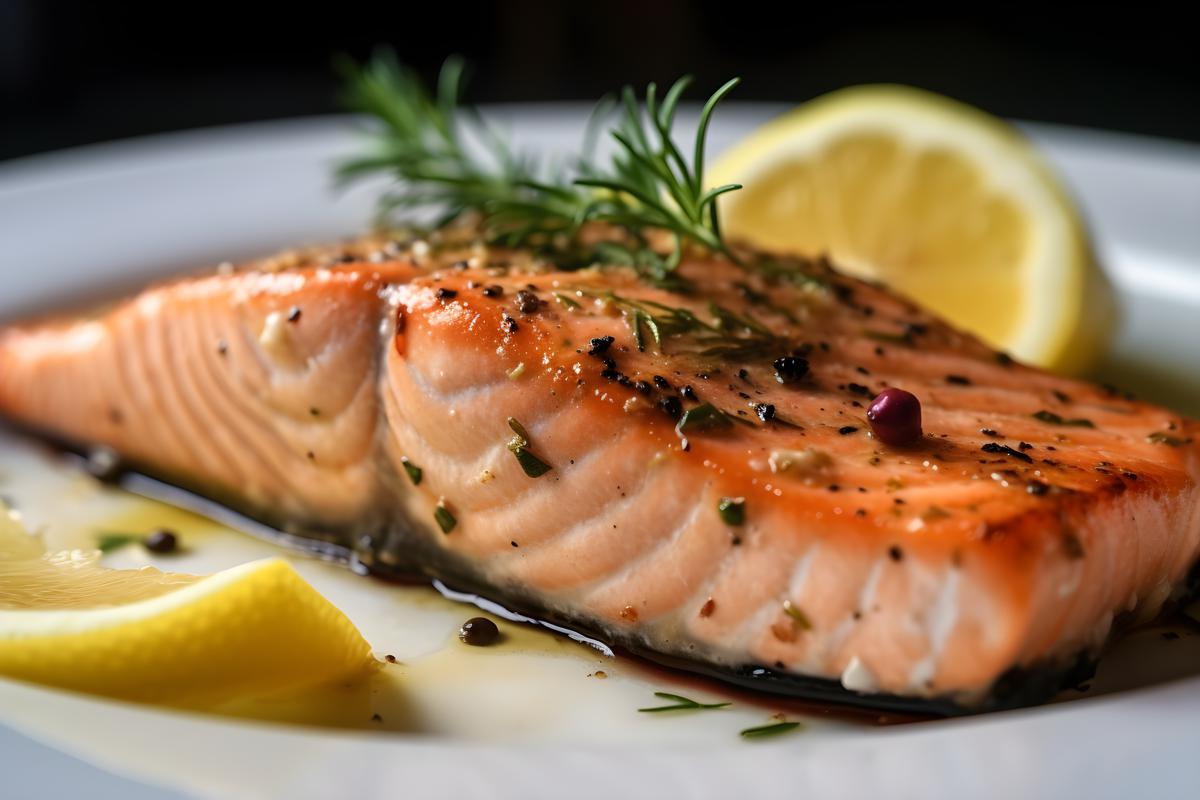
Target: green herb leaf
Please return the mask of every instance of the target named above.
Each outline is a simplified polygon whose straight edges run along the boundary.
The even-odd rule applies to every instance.
[[[731,526],[739,526],[743,524],[745,512],[745,499],[741,497],[736,498],[722,497],[719,502],[717,508],[719,515],[724,523]]]
[[[682,339],[692,346],[696,355],[744,361],[759,359],[790,349],[787,340],[774,335],[768,327],[747,314],[740,315],[711,302],[708,309],[715,321],[707,322],[690,309],[670,306],[650,300],[635,300],[610,292],[588,292],[592,296],[615,305],[620,309],[639,349],[645,350],[644,328],[649,330],[660,350],[667,339]]]
[[[801,727],[801,723],[797,722],[785,722],[787,721],[744,729],[739,734],[744,738],[758,738],[774,736],[796,730]]]
[[[404,470],[414,486],[420,485],[424,471],[419,467],[411,463],[407,457],[401,457],[401,463]]]
[[[811,630],[813,626],[807,615],[797,606],[790,600],[785,600],[783,604],[783,611],[793,622],[799,628],[803,630]]]
[[[911,336],[904,334],[894,334],[883,332],[867,330],[869,331],[863,331],[863,335],[870,339],[878,341],[909,346],[913,344]]]
[[[553,468],[551,466],[529,451],[529,435],[526,429],[515,418],[509,417],[507,423],[516,435],[508,442],[507,447],[514,455],[526,475],[532,478],[540,477]]]
[[[507,423],[510,428],[522,441],[522,445],[528,445],[530,437],[527,430],[519,421],[512,417],[507,417]]]
[[[129,545],[141,542],[144,536],[134,534],[111,532],[104,532],[97,535],[96,542],[96,547],[103,553],[109,553]]]
[[[1189,444],[1192,440],[1173,436],[1163,432],[1156,431],[1147,435],[1146,440],[1151,443],[1164,444],[1173,447],[1177,447]]]
[[[536,478],[541,476],[552,469],[550,465],[546,463],[525,448],[518,448],[513,451],[516,458],[526,475],[532,478]]]
[[[1095,428],[1094,422],[1084,418],[1066,419],[1056,413],[1046,410],[1042,410],[1031,415],[1034,418],[1045,423],[1064,426]]]
[[[565,294],[555,292],[554,296],[558,302],[564,306],[569,311],[573,311],[581,308],[580,304]]]
[[[708,710],[724,708],[730,706],[731,702],[709,703],[701,703],[679,695],[663,692],[654,692],[655,696],[661,699],[675,701],[670,705],[642,708],[637,709],[640,713],[653,713],[682,710]]]
[[[453,514],[446,508],[443,501],[439,501],[434,510],[434,517],[439,527],[444,534],[448,534],[457,526],[457,521]]]
[[[728,415],[707,402],[689,409],[681,417],[676,429],[680,434],[720,430],[731,427],[732,423]]]

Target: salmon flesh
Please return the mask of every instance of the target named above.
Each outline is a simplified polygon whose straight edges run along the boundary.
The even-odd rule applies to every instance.
[[[1110,389],[1051,375],[1014,362],[880,286],[843,276],[821,260],[781,260],[747,252],[744,265],[699,253],[685,256],[670,289],[651,284],[626,267],[563,269],[523,251],[489,249],[477,243],[373,237],[340,246],[301,251],[160,285],[87,318],[39,320],[0,329],[0,416],[80,447],[106,446],[138,470],[191,489],[287,531],[343,547],[374,572],[428,575],[684,668],[746,680],[769,690],[870,706],[958,711],[1039,702],[1095,656],[1119,620],[1150,617],[1183,595],[1200,549],[1200,430],[1194,421]],[[891,446],[874,436],[865,412],[885,387],[901,387],[920,399],[924,434],[906,446]]]

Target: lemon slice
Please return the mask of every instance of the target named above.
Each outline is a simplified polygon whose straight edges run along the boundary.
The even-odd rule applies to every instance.
[[[1023,136],[1003,121],[947,98],[904,86],[858,86],[820,97],[764,125],[723,155],[708,175],[711,184],[740,183],[746,188],[721,197],[722,222],[727,235],[767,249],[809,255],[827,254],[840,269],[854,275],[882,281],[991,344],[1023,360],[1058,371],[1077,372],[1087,368],[1102,351],[1112,326],[1111,290],[1095,263],[1084,225],[1065,189]]]
[[[23,531],[12,514],[0,507],[0,675],[76,690],[134,700],[190,704],[313,685],[363,671],[372,663],[369,646],[352,623],[280,558],[256,561],[206,577],[165,573],[155,569],[111,570],[98,565],[99,554],[93,551],[42,552],[40,542]]]

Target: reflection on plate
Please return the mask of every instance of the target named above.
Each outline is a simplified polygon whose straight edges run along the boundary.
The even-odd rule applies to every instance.
[[[424,587],[382,586],[315,560],[297,560],[306,578],[351,615],[378,651],[397,660],[367,684],[335,687],[305,698],[260,698],[219,710],[244,718],[302,723],[312,729],[271,728],[123,706],[9,684],[0,685],[0,720],[147,779],[211,792],[240,784],[202,773],[177,756],[178,737],[194,736],[228,758],[234,745],[263,746],[263,765],[283,742],[305,741],[324,763],[304,769],[312,787],[336,785],[326,771],[353,765],[376,778],[391,774],[389,765],[362,766],[388,747],[423,781],[465,741],[506,758],[498,772],[545,770],[559,777],[573,765],[594,763],[598,749],[670,745],[660,760],[630,759],[651,787],[656,767],[675,766],[698,776],[727,764],[765,772],[782,747],[795,759],[843,743],[860,758],[860,775],[846,758],[830,758],[825,767],[849,780],[904,783],[901,753],[921,753],[923,759],[971,758],[946,744],[955,738],[1018,756],[1023,776],[1041,776],[1044,790],[1069,763],[1027,746],[1052,732],[1094,751],[1118,745],[1099,722],[1120,711],[1146,735],[1163,736],[1186,715],[1173,686],[984,719],[874,730],[861,718],[815,713],[737,694],[733,707],[704,714],[640,716],[635,709],[654,704],[653,691],[675,691],[701,700],[722,699],[726,690],[702,681],[678,682],[678,678],[546,633],[503,622],[506,644],[467,652],[454,633],[473,610],[440,598]],[[5,314],[54,300],[65,276],[78,288],[138,282],[159,269],[256,254],[281,244],[352,232],[363,215],[364,195],[331,206],[323,184],[327,158],[345,150],[338,125],[315,123],[218,133],[213,140],[161,140],[142,151],[119,145],[94,158],[83,152],[0,168],[0,226],[10,247],[13,292],[1,300]],[[1200,411],[1200,354],[1176,337],[1194,321],[1200,240],[1184,213],[1200,209],[1200,159],[1184,149],[1156,151],[1147,143],[1035,129],[1091,211],[1103,252],[1121,290],[1125,327],[1100,376],[1188,413]],[[208,573],[277,550],[211,522],[100,486],[39,449],[6,437],[0,444],[0,491],[12,497],[55,545],[103,527],[174,527],[201,545],[162,566]],[[1200,673],[1200,638],[1183,626],[1136,633],[1109,655],[1086,694],[1096,695]],[[573,139],[579,116],[534,108],[514,116],[517,135],[551,147]],[[738,729],[770,721],[776,711],[806,723],[803,738],[760,745],[736,741]],[[65,207],[78,209],[83,231],[48,251],[43,243]],[[1180,773],[1167,748],[1137,755],[1167,783]],[[716,133],[725,143],[770,112],[748,108]],[[125,744],[94,735],[106,720],[131,732]],[[121,198],[107,220],[88,213],[100,196]],[[132,548],[109,558],[116,567],[141,563],[147,554]],[[194,188],[177,206],[156,202],[181,184]],[[352,731],[379,729],[398,735],[364,739]],[[65,730],[63,714],[92,722]],[[1014,764],[1000,756],[987,768],[994,772]],[[1131,186],[1147,187],[1139,202],[1130,199]],[[796,769],[814,781],[816,764]],[[266,786],[244,773],[242,786]],[[196,232],[196,218],[206,218],[205,235]],[[546,764],[546,749],[564,754]],[[1108,793],[1120,784],[1092,784]],[[36,274],[19,266],[37,262]]]

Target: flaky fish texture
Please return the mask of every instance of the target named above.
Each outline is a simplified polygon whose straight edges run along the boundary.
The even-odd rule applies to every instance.
[[[375,569],[415,570],[455,581],[631,647],[701,669],[797,679],[796,687],[833,687],[867,703],[888,696],[984,705],[997,686],[1040,669],[1063,670],[1104,643],[1117,616],[1151,616],[1180,593],[1200,550],[1200,446],[1196,422],[1117,392],[1017,364],[883,288],[841,275],[821,261],[782,261],[747,253],[745,266],[700,254],[685,255],[672,288],[659,288],[623,266],[565,270],[525,252],[462,244],[369,238],[343,246],[304,251],[153,287],[95,317],[36,321],[0,329],[0,416],[68,442],[111,447],[130,463],[289,529],[307,531],[351,546]],[[903,388],[921,400],[924,435],[907,446],[888,446],[872,434],[866,406],[885,387]]]

